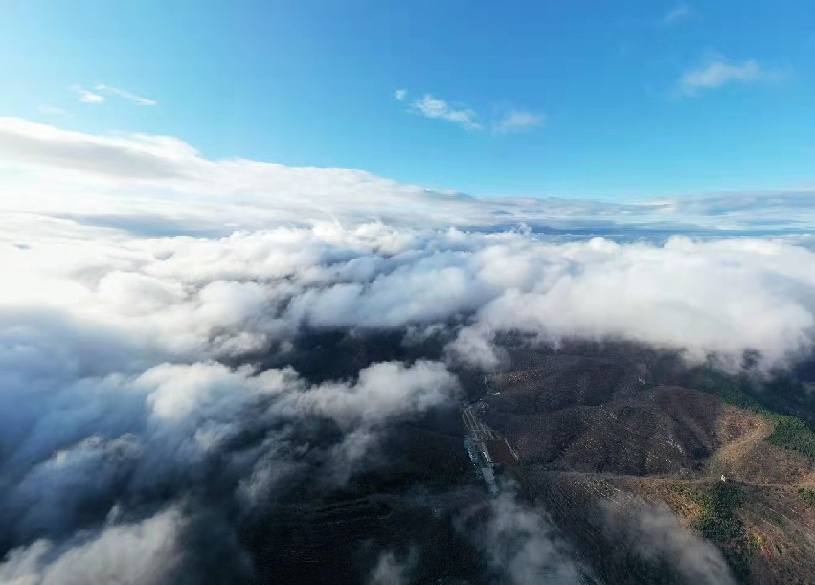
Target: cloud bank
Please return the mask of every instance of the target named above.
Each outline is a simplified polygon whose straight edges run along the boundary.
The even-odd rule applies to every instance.
[[[442,229],[451,226],[471,230],[499,230],[527,226],[536,232],[606,235],[619,235],[627,232],[700,234],[753,233],[757,231],[805,232],[815,228],[815,192],[808,190],[778,192],[728,193],[656,200],[628,204],[547,198],[478,198],[461,193],[402,184],[355,169],[294,167],[243,159],[208,160],[189,144],[175,137],[148,135],[94,135],[14,118],[0,118],[0,183],[4,197],[0,197],[0,209],[18,214],[15,221],[29,220],[32,213],[95,225],[129,230],[140,235],[228,235],[237,230],[258,230],[281,224],[310,225],[316,220],[352,225],[374,221],[407,228],[419,225]]]

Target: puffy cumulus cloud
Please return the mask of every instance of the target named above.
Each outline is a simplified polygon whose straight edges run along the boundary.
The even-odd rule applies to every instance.
[[[453,347],[469,357],[488,356],[492,337],[500,331],[519,330],[553,339],[578,335],[594,337],[620,336],[669,347],[687,348],[698,357],[712,350],[737,355],[744,349],[759,349],[770,364],[808,346],[814,308],[811,301],[813,252],[792,240],[733,239],[702,241],[673,237],[662,245],[647,243],[619,244],[606,239],[561,243],[521,233],[474,234],[456,230],[432,231],[366,224],[350,230],[327,224],[313,228],[285,228],[213,239],[181,237],[152,240],[125,239],[121,234],[84,228],[88,241],[66,239],[61,231],[41,237],[29,247],[5,246],[0,252],[5,273],[15,275],[0,292],[4,348],[0,361],[8,402],[17,401],[15,420],[9,420],[0,433],[10,432],[28,419],[20,396],[52,395],[79,380],[104,379],[111,372],[133,377],[164,362],[195,362],[235,358],[284,343],[302,326],[380,327],[465,325]]]
[[[285,229],[213,240],[185,238],[134,240],[96,228],[67,229],[59,222],[54,230],[44,229],[31,247],[4,246],[0,258],[14,281],[0,293],[0,513],[4,539],[0,546],[29,545],[37,538],[50,538],[57,549],[120,503],[128,508],[175,501],[191,490],[232,494],[238,507],[249,510],[270,505],[270,497],[282,483],[314,474],[314,483],[342,483],[371,462],[390,424],[445,403],[455,396],[457,381],[440,362],[378,363],[357,372],[353,380],[312,384],[290,368],[265,369],[233,365],[277,344],[285,348],[306,318],[290,307],[304,293],[347,282],[370,282],[387,269],[387,259],[408,255],[395,262],[406,263],[421,236],[369,225],[349,233],[337,228]]]
[[[216,240],[186,238],[130,243],[127,255],[117,246],[95,248],[86,267],[80,254],[60,263],[61,248],[9,249],[5,252],[22,279],[2,295],[22,308],[39,295],[55,309],[98,322],[101,329],[121,331],[129,344],[137,343],[146,351],[162,351],[185,357],[240,355],[284,339],[302,325],[396,327],[419,323],[467,321],[470,327],[459,337],[465,353],[483,354],[477,340],[511,328],[555,339],[577,335],[594,337],[621,336],[659,345],[689,349],[696,357],[715,351],[736,355],[748,348],[760,350],[770,364],[808,345],[814,309],[806,294],[815,284],[807,268],[813,261],[812,252],[790,241],[749,239],[699,241],[675,236],[661,245],[646,243],[619,244],[607,239],[559,243],[518,233],[474,234],[454,230],[433,232],[372,224],[349,230],[330,225],[311,229],[282,228],[261,233],[242,233]],[[107,254],[115,270],[91,266]],[[51,299],[48,291],[63,291]]]
[[[275,412],[293,417],[314,417],[331,419],[346,433],[342,441],[331,447],[330,462],[326,467],[327,477],[334,482],[344,482],[357,470],[360,464],[376,454],[377,443],[384,432],[384,427],[405,417],[424,412],[449,402],[456,396],[458,381],[442,363],[421,360],[410,366],[397,362],[378,363],[361,370],[355,384],[331,382],[284,394],[275,408]]]
[[[256,372],[246,366],[234,370],[220,363],[160,364],[132,377],[118,373],[79,379],[75,383],[28,394],[22,389],[9,388],[19,406],[15,411],[4,392],[2,422],[17,421],[6,428],[3,447],[7,455],[0,464],[4,480],[0,484],[0,505],[5,533],[25,538],[40,535],[61,535],[81,522],[89,506],[104,506],[105,502],[155,489],[182,491],[205,479],[206,470],[218,459],[223,474],[235,473],[237,477],[252,477],[242,489],[255,493],[273,488],[268,472],[269,465],[293,466],[278,445],[263,442],[290,439],[274,430],[278,425],[316,418],[334,421],[344,432],[341,438],[325,442],[332,452],[322,466],[339,478],[348,478],[357,463],[369,454],[384,430],[385,423],[428,410],[451,399],[456,388],[456,379],[439,363],[419,361],[411,366],[384,362],[360,371],[357,382],[310,385],[290,369]],[[264,440],[248,442],[240,438],[250,429],[264,429]],[[236,450],[234,444],[242,441],[247,444]],[[304,439],[302,449],[309,449]]]
[[[769,363],[807,346],[812,322],[812,251],[794,240],[669,238],[665,243],[616,243],[606,238],[562,243],[518,232],[489,234],[390,227],[377,223],[346,229],[327,223],[311,228],[281,228],[214,239],[182,237],[151,240],[125,238],[120,232],[82,228],[67,239],[60,225],[43,224],[35,241],[30,230],[18,237],[32,242],[27,248],[7,244],[0,252],[0,261],[15,278],[0,293],[7,334],[14,342],[4,356],[17,373],[24,365],[33,374],[45,358],[59,366],[37,375],[63,380],[79,373],[99,371],[99,354],[118,368],[134,370],[164,360],[225,359],[285,342],[300,326],[376,327],[462,323],[470,326],[458,337],[464,354],[483,355],[493,334],[514,328],[556,339],[576,335],[626,337],[660,345],[689,348],[698,356],[713,350],[735,354],[746,348],[760,349]]]
[[[0,463],[4,478],[0,488],[4,532],[24,538],[40,535],[59,535],[71,530],[89,511],[88,506],[104,506],[113,496],[140,490],[143,486],[179,482],[182,476],[191,482],[205,460],[240,431],[241,409],[249,409],[256,394],[278,390],[287,379],[287,372],[268,371],[252,377],[247,370],[231,371],[219,363],[183,365],[158,365],[134,376],[115,372],[102,376],[79,377],[72,382],[58,379],[55,384],[20,375],[19,388],[7,384],[2,395],[4,428],[3,448],[6,455]]]
[[[287,394],[283,401],[283,410],[298,415],[307,414],[330,417],[346,428],[371,427],[406,412],[422,412],[447,400],[456,386],[456,378],[439,362],[419,361],[408,368],[400,363],[388,362],[376,364],[360,371],[357,383],[350,387],[345,384],[325,384],[309,388],[302,392]]]
[[[810,347],[814,306],[803,291],[812,289],[813,281],[800,267],[810,266],[814,259],[810,250],[778,241],[746,240],[695,241],[677,236],[659,247],[649,244],[619,244],[602,239],[559,245],[539,244],[538,253],[525,270],[538,270],[539,278],[524,286],[509,288],[479,309],[475,325],[458,339],[461,354],[483,354],[484,338],[501,330],[512,329],[538,334],[552,340],[573,336],[596,338],[616,336],[668,347],[689,349],[693,358],[702,359],[709,352],[720,352],[736,357],[748,347],[760,350],[767,364],[778,363]]]
[[[460,320],[475,315],[470,328],[461,338],[471,338],[470,350],[475,348],[474,332],[490,335],[500,330],[515,329],[556,338],[585,334],[592,337],[621,336],[666,346],[689,348],[697,357],[714,350],[736,354],[746,348],[760,349],[769,361],[776,361],[808,345],[813,308],[802,292],[814,286],[804,267],[813,261],[810,250],[787,242],[749,239],[708,241],[673,238],[663,244],[619,244],[605,239],[559,244],[521,234],[476,235],[453,231],[431,233],[401,229],[401,238],[383,226],[368,226],[353,232],[331,229],[319,231],[295,230],[300,278],[289,276],[279,294],[281,311],[268,317],[283,328],[302,326],[402,326],[420,322]],[[322,252],[307,259],[303,238],[307,233]],[[252,268],[254,278],[262,278],[263,262]],[[227,259],[223,264],[233,270],[236,263]],[[388,251],[383,251],[379,239],[387,241]],[[267,256],[277,271],[281,266]],[[216,270],[218,265],[210,262],[208,270]],[[282,234],[268,236],[278,242]]]

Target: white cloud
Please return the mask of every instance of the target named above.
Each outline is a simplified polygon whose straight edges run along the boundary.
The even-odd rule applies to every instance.
[[[102,84],[98,84],[94,89],[99,92],[112,96],[118,97],[139,105],[154,106],[158,104],[156,100],[134,94],[123,89]]]
[[[807,348],[815,318],[811,303],[791,300],[803,274],[792,267],[799,252],[809,257],[811,252],[779,243],[754,240],[733,240],[699,243],[683,238],[674,238],[661,247],[617,244],[601,239],[549,248],[545,246],[533,252],[541,263],[524,261],[516,253],[506,256],[496,248],[490,249],[494,277],[504,280],[504,292],[482,306],[473,336],[462,338],[462,354],[484,346],[473,342],[503,328],[516,329],[556,339],[573,335],[594,338],[618,336],[660,346],[685,347],[698,359],[710,351],[721,351],[737,357],[746,346],[759,348],[770,361],[784,360],[786,354]],[[780,282],[790,283],[783,299],[775,297]],[[760,314],[768,317],[759,322],[746,316]],[[513,266],[511,277],[503,271],[506,264]],[[530,285],[518,284],[528,278]],[[777,254],[788,257],[782,262]],[[797,274],[790,279],[790,269]],[[777,283],[768,288],[764,283]]]
[[[16,489],[1,499],[26,515],[5,514],[7,521],[41,526],[70,524],[83,494],[104,493],[138,470],[149,469],[151,479],[191,476],[206,457],[234,438],[253,416],[328,417],[348,433],[332,457],[338,478],[377,444],[377,432],[386,422],[423,411],[449,398],[455,382],[441,363],[377,364],[361,372],[357,381],[308,385],[291,370],[270,370],[257,377],[251,369],[232,369],[210,360],[235,358],[285,340],[302,324],[337,326],[401,326],[413,323],[444,323],[458,315],[473,314],[470,328],[488,346],[497,331],[518,329],[549,338],[621,336],[659,345],[688,348],[696,358],[716,349],[738,358],[743,348],[760,348],[768,364],[784,360],[787,354],[809,346],[815,311],[814,253],[791,243],[744,239],[698,242],[678,237],[665,244],[615,244],[607,240],[557,244],[519,233],[485,235],[368,225],[349,230],[329,225],[306,229],[283,228],[216,239],[169,238],[156,241],[124,238],[86,228],[84,237],[73,247],[43,224],[36,239],[28,229],[29,249],[3,247],[0,268],[16,277],[0,294],[0,339],[7,350],[0,358],[0,444],[15,445],[15,457],[3,466],[4,476],[17,478]]]
[[[770,73],[762,68],[757,61],[752,59],[739,62],[730,61],[721,57],[714,57],[699,66],[689,70],[684,73],[678,83],[678,90],[681,95],[694,96],[703,91],[715,89],[728,84],[737,83],[745,84],[757,82],[772,77]]]
[[[687,4],[680,4],[665,14],[663,18],[663,24],[674,24],[688,19],[693,15],[693,11]]]
[[[425,94],[422,98],[415,100],[412,104],[412,110],[417,113],[427,118],[444,120],[455,123],[469,130],[480,130],[483,126],[477,121],[478,115],[472,110],[465,107],[456,107],[444,100],[436,98],[429,94]]]
[[[123,89],[103,84],[98,84],[91,90],[78,86],[73,86],[72,91],[78,95],[79,101],[84,103],[95,104],[105,102],[107,97],[116,97],[128,101],[137,105],[150,106],[154,106],[158,104],[156,100],[134,94]]]
[[[500,134],[506,134],[524,132],[529,131],[544,124],[545,120],[544,116],[530,112],[519,110],[511,110],[495,122],[492,127],[494,132]]]
[[[79,101],[83,103],[93,104],[105,102],[105,97],[97,93],[84,89],[80,87],[76,87],[72,89],[78,96]]]
[[[469,130],[480,131],[487,127],[495,134],[507,134],[525,132],[542,125],[545,120],[544,116],[532,112],[521,110],[509,110],[498,117],[484,123],[480,121],[481,116],[474,110],[462,105],[454,105],[447,101],[435,97],[430,94],[426,94],[411,103],[411,111],[426,118],[443,120],[455,123]],[[407,91],[399,89],[395,94],[397,100],[404,100],[407,96]]]
[[[457,386],[456,378],[448,372],[443,364],[436,362],[420,361],[409,367],[397,362],[379,363],[360,371],[357,384],[350,388],[344,384],[326,384],[297,393],[288,394],[282,402],[281,411],[297,415],[316,414],[333,418],[343,427],[350,429],[362,425],[367,428],[381,424],[385,420],[399,417],[406,413],[421,412],[449,400]]]
[[[175,137],[138,134],[103,136],[78,132],[16,118],[0,118],[0,180],[3,189],[16,195],[0,199],[0,208],[19,213],[37,212],[69,217],[96,225],[122,228],[143,234],[228,234],[238,229],[256,229],[292,222],[299,225],[322,221],[353,225],[376,220],[395,225],[440,227],[513,226],[524,224],[536,229],[549,228],[598,233],[630,229],[689,230],[755,230],[757,217],[761,217],[761,229],[815,229],[815,193],[809,191],[717,194],[625,204],[579,200],[532,198],[483,198],[407,185],[354,169],[295,167],[244,159],[209,160],[201,156],[193,146]],[[16,215],[16,221],[28,221],[29,215]]]
[[[408,93],[406,89],[398,89],[394,92],[394,96],[396,100],[400,101],[404,101],[406,98]]]

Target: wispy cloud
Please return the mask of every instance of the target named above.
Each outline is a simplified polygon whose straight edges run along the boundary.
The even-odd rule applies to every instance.
[[[492,116],[481,116],[473,109],[463,104],[457,104],[435,97],[429,93],[410,102],[410,111],[426,118],[443,120],[454,123],[468,130],[477,131],[488,129],[494,134],[508,134],[526,132],[543,125],[546,118],[540,114],[525,110],[518,109],[504,110],[500,115]],[[393,94],[396,100],[404,102],[407,98],[407,90],[399,89]]]
[[[444,100],[433,97],[431,94],[426,94],[421,98],[414,101],[410,107],[413,111],[427,118],[444,120],[455,123],[467,129],[474,130],[480,130],[484,127],[477,120],[477,115],[472,109],[460,106],[454,106]]]
[[[662,20],[663,23],[668,25],[677,23],[688,19],[693,15],[693,11],[687,4],[680,4],[665,14]]]
[[[716,56],[707,60],[702,64],[686,71],[679,80],[677,89],[678,95],[695,96],[703,91],[716,89],[728,84],[736,83],[747,84],[771,78],[772,74],[761,66],[756,60],[751,59],[738,62],[728,60],[720,56]]]
[[[104,102],[109,97],[114,97],[126,100],[137,105],[148,106],[155,106],[159,103],[153,99],[134,94],[121,88],[115,87],[100,83],[96,85],[91,89],[87,89],[80,86],[72,86],[72,91],[78,95],[79,101],[83,103],[96,104]]]
[[[545,117],[539,114],[520,110],[511,110],[493,123],[492,128],[493,132],[497,134],[506,134],[526,132],[543,125],[545,121]]]
[[[102,84],[98,84],[94,89],[105,94],[118,97],[139,105],[154,106],[158,104],[156,100],[134,94],[123,89]]]
[[[80,102],[85,103],[92,104],[101,103],[105,101],[105,97],[97,93],[76,86],[72,88],[72,92],[76,93]]]

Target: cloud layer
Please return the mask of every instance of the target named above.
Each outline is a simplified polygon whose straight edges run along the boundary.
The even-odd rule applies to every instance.
[[[142,235],[214,234],[227,235],[238,229],[258,230],[271,225],[290,224],[308,225],[315,220],[353,225],[377,220],[391,225],[501,229],[525,225],[537,232],[618,235],[627,231],[671,233],[708,233],[770,231],[806,231],[815,228],[815,192],[806,190],[781,192],[729,193],[649,201],[631,204],[560,199],[516,198],[476,198],[465,194],[405,185],[355,169],[294,167],[243,159],[206,160],[192,146],[175,137],[137,134],[102,136],[78,132],[15,118],[0,118],[0,185],[7,196],[0,198],[0,208],[7,212],[43,214],[103,226],[129,229]]]

